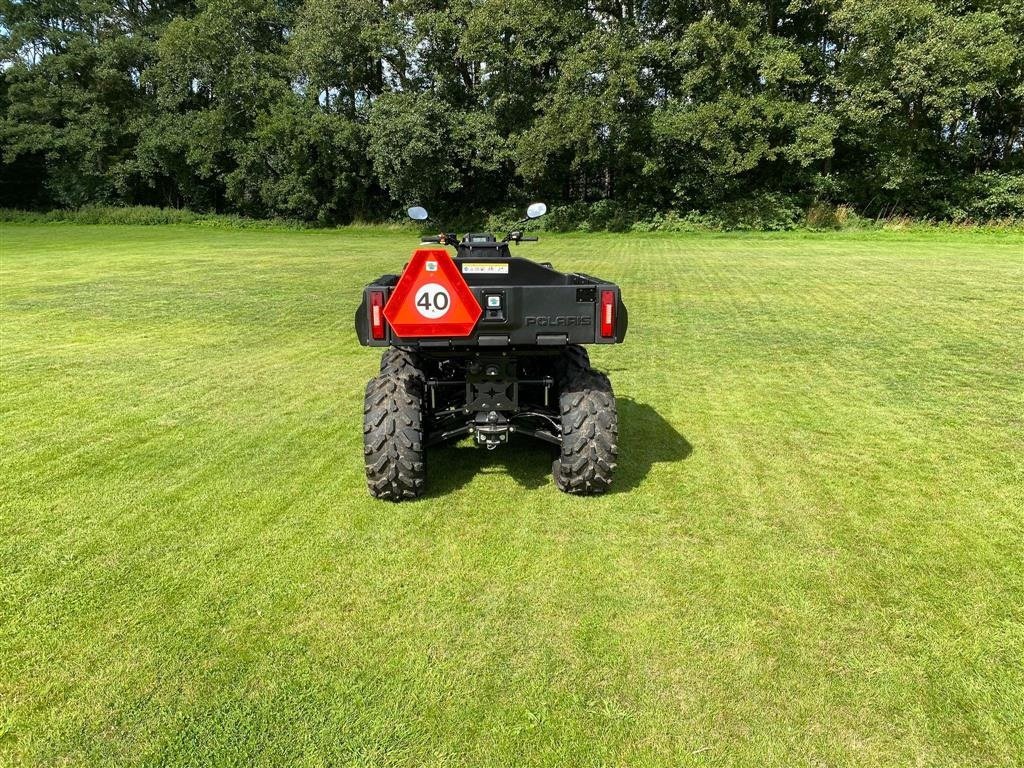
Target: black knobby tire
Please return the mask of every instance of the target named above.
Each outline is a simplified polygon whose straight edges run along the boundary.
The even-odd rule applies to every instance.
[[[575,375],[590,370],[591,366],[588,352],[582,345],[569,345],[563,350],[556,364],[556,372],[562,385]]]
[[[418,497],[424,492],[426,479],[422,403],[422,382],[414,377],[401,377],[388,373],[370,380],[366,386],[364,404],[364,450],[366,479],[370,493],[376,498],[397,501]]]
[[[608,490],[611,485],[617,461],[617,414],[615,398],[610,381],[606,375],[592,369],[570,369],[568,377],[562,384],[559,401],[562,432],[561,456],[553,462],[553,474],[557,487],[564,492],[582,495],[600,494]]]
[[[418,357],[411,351],[395,347],[389,347],[382,355],[380,366],[381,374],[393,374],[399,377],[413,377],[423,380],[424,376]]]

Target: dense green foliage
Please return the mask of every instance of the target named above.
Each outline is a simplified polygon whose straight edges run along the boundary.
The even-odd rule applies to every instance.
[[[987,219],[1024,216],[1024,8],[1019,0],[803,0],[793,2],[565,0],[0,0],[0,206],[33,207],[140,204],[328,222],[387,216],[409,202],[423,202],[439,213],[503,211],[533,197],[564,206],[607,207],[610,228],[658,213],[728,215],[737,206],[778,211],[843,204],[868,217],[894,215]]]

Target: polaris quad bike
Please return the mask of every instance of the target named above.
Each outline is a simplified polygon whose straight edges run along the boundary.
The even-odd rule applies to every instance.
[[[609,377],[593,369],[583,345],[622,343],[629,319],[617,285],[580,273],[561,273],[549,265],[510,255],[510,244],[538,240],[516,229],[499,241],[490,233],[465,234],[461,239],[447,233],[425,238],[400,275],[384,275],[365,287],[354,321],[361,345],[384,348],[379,375],[367,383],[364,404],[364,448],[367,483],[372,496],[395,501],[418,497],[426,488],[426,448],[470,436],[489,450],[508,443],[511,434],[528,435],[559,448],[552,470],[558,489],[573,494],[598,494],[610,488],[617,459],[617,412]],[[544,203],[534,203],[518,226],[547,212]],[[413,220],[426,221],[427,211],[417,206],[407,212]],[[454,259],[444,247],[455,247]]]

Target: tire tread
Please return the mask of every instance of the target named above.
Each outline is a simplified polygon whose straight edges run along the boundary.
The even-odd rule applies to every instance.
[[[617,464],[618,438],[616,403],[611,383],[607,376],[591,368],[571,364],[568,369],[560,394],[562,437],[561,456],[554,462],[553,471],[557,487],[564,492],[581,495],[602,494],[610,488]]]
[[[364,401],[364,463],[368,489],[373,497],[394,501],[415,498],[424,493],[426,480],[422,403],[422,380],[415,377],[401,377],[393,373],[385,373],[370,380],[366,386]]]
[[[408,377],[417,378],[421,380],[425,378],[419,358],[415,353],[409,350],[397,347],[390,347],[382,353],[380,368],[380,374],[393,374],[401,378]]]

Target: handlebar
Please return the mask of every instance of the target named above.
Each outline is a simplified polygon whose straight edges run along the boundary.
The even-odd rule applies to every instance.
[[[422,243],[441,244],[455,247],[458,241],[457,236],[453,233],[443,233],[439,235],[429,236],[421,236],[420,242]]]
[[[456,246],[458,242],[456,235],[451,233],[437,235],[419,237],[421,244],[442,244],[452,246]],[[514,243],[527,242],[536,242],[540,239],[536,237],[511,236],[519,233],[514,232],[507,235],[503,242],[510,242]]]
[[[521,230],[511,230],[505,237],[503,241],[517,244],[523,242],[534,242],[538,241],[538,237],[526,237]]]

